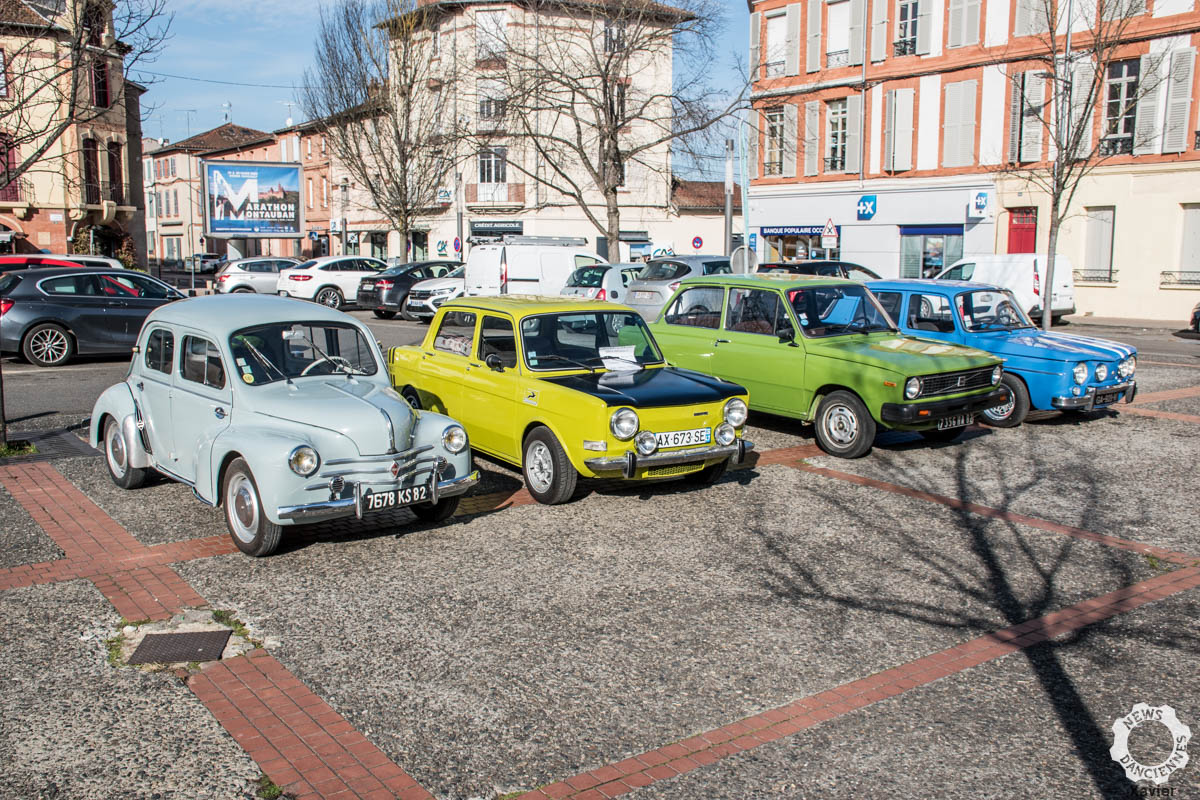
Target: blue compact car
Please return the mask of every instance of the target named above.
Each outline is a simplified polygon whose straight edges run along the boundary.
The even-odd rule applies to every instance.
[[[1118,342],[1057,332],[1046,333],[1033,325],[1011,292],[989,285],[959,281],[902,279],[873,281],[866,283],[905,334],[972,347],[1000,356],[1005,361],[1002,387],[1009,392],[1009,402],[982,412],[984,422],[1001,427],[1019,426],[1030,410],[1090,410],[1121,402],[1130,403],[1136,395],[1136,349]]]

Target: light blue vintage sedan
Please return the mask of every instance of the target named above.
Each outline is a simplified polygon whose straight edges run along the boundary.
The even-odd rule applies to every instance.
[[[347,314],[300,301],[259,295],[219,295],[179,301],[154,311],[144,322],[127,378],[104,392],[95,404],[89,429],[92,445],[102,449],[112,479],[120,488],[139,488],[152,469],[191,487],[197,499],[221,507],[234,542],[244,553],[260,557],[274,552],[287,525],[355,515],[361,517],[406,506],[424,521],[442,521],[456,510],[460,496],[480,479],[472,464],[466,431],[450,417],[414,409],[390,387],[386,364],[369,329]]]

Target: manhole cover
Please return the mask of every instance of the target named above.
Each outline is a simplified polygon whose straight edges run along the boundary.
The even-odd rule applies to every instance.
[[[229,630],[160,634],[147,634],[127,662],[132,665],[144,664],[219,660],[231,633]]]

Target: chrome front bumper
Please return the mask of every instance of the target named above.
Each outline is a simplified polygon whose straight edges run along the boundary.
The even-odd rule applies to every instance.
[[[632,478],[638,470],[670,465],[692,463],[716,459],[732,458],[735,465],[744,461],[745,453],[754,448],[753,442],[738,438],[734,443],[727,446],[716,445],[704,448],[665,452],[657,452],[648,456],[643,456],[632,450],[619,457],[609,458],[598,458],[585,460],[585,465],[595,473],[621,471],[625,478]]]
[[[1073,396],[1057,396],[1051,398],[1051,403],[1054,409],[1091,411],[1095,406],[1095,397],[1098,391],[1102,393],[1119,392],[1120,396],[1112,404],[1120,402],[1131,403],[1136,395],[1136,380],[1131,380],[1127,382],[1107,387],[1089,387],[1085,394],[1077,397]]]
[[[314,503],[278,507],[277,514],[280,519],[304,523],[320,521],[347,516],[355,516],[362,517],[362,484],[354,484],[354,497],[333,499]],[[463,494],[480,481],[480,473],[476,470],[464,476],[438,481],[432,485],[431,502],[435,503],[442,499]]]

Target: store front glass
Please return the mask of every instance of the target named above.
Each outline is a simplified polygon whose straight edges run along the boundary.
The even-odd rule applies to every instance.
[[[370,240],[371,256],[381,260],[386,260],[387,256],[387,233],[370,233]]]
[[[764,263],[786,261],[819,260],[827,259],[836,260],[840,259],[840,248],[825,249],[821,247],[821,233],[824,225],[803,225],[799,226],[764,226],[759,231],[766,244],[766,252],[760,261]],[[839,234],[838,242],[841,243],[841,226],[837,226]]]
[[[932,277],[962,258],[963,250],[963,225],[949,225],[947,226],[901,226],[901,247],[900,276],[906,278],[923,278]]]

